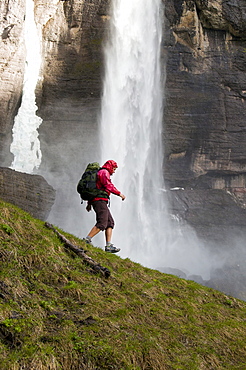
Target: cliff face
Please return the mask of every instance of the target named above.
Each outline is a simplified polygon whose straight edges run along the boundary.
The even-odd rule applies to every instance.
[[[244,114],[245,110],[246,84],[245,72],[246,68],[245,40],[246,34],[246,9],[239,0],[230,1],[199,0],[173,2],[166,5],[166,36],[165,41],[167,68],[165,117],[165,177],[168,185],[186,189],[175,193],[175,197],[171,196],[172,204],[176,211],[180,215],[196,228],[201,236],[224,239],[228,227],[242,228],[241,224],[235,215],[243,213],[245,218],[246,197],[245,193],[246,153],[246,128]],[[219,189],[224,192],[212,191],[207,196],[207,189]],[[216,202],[221,207],[215,211]],[[220,213],[222,206],[225,212]],[[228,217],[230,213],[234,216]]]
[[[25,0],[2,0],[0,4],[0,72],[1,76],[0,81],[0,161],[1,165],[7,164],[11,160],[11,156],[9,154],[9,148],[12,136],[11,132],[14,116],[16,115],[21,96],[25,61],[25,51],[23,34],[24,30]]]
[[[165,90],[164,133],[165,160],[164,169],[167,187],[181,187],[190,192],[188,198],[180,191],[170,195],[172,205],[175,211],[198,228],[189,215],[198,213],[199,206],[194,209],[192,203],[193,193],[196,205],[199,197],[201,207],[204,193],[199,190],[220,190],[224,192],[224,203],[226,208],[233,199],[240,214],[246,207],[245,185],[246,161],[246,128],[244,118],[246,91],[246,54],[245,49],[246,27],[246,7],[241,0],[171,0],[163,2],[165,6],[165,17],[162,55],[165,60],[167,76]],[[110,0],[91,0],[85,1],[73,0],[59,1],[35,0],[35,14],[37,23],[42,30],[43,40],[43,62],[40,81],[36,92],[39,109],[38,113],[44,121],[39,130],[43,156],[40,171],[58,191],[57,197],[65,198],[60,183],[67,184],[66,193],[70,182],[76,183],[78,175],[91,156],[98,157],[97,118],[100,107],[103,67],[102,45],[108,27]],[[11,164],[11,156],[8,150],[11,138],[11,130],[20,99],[24,68],[23,23],[25,11],[24,0],[1,1],[1,74],[0,91],[1,97],[0,120],[0,134],[1,150],[0,165],[7,166]],[[206,217],[213,219],[209,206]],[[206,227],[200,233],[208,233]],[[183,213],[184,206],[188,211]]]
[[[58,1],[54,2],[52,8],[49,1],[35,0],[36,8],[36,18],[38,23],[42,24],[43,34],[43,52],[44,56],[43,75],[42,98],[41,107],[47,101],[54,100],[69,96],[69,98],[99,97],[101,89],[102,46],[104,35],[105,22],[107,22],[107,17],[108,0],[98,0],[80,1],[76,0],[66,1]]]
[[[166,90],[167,94],[165,116],[166,128],[165,132],[166,164],[166,179],[176,186],[178,181],[181,186],[220,188],[236,187],[245,188],[246,156],[246,129],[244,116],[246,92],[246,79],[245,75],[246,65],[245,40],[246,32],[246,17],[245,8],[239,5],[239,1],[184,1],[181,8],[174,7],[171,12],[166,11],[168,22],[166,29],[168,34],[167,45],[167,81]]]

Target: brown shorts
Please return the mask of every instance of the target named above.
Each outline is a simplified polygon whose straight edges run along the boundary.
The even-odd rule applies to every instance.
[[[103,231],[104,230],[108,228],[114,228],[114,220],[111,214],[106,201],[102,200],[100,200],[92,202],[92,206],[96,214],[96,227]]]

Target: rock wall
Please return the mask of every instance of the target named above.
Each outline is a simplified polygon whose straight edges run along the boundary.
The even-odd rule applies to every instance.
[[[168,187],[183,188],[170,195],[172,208],[176,214],[189,222],[203,238],[225,241],[232,230],[236,235],[239,230],[246,232],[245,225],[238,221],[245,212],[246,202],[246,133],[245,116],[246,80],[246,55],[245,51],[246,23],[246,1],[232,1],[198,0],[196,1],[184,1],[166,2],[166,18],[164,47],[167,66],[165,114],[164,120],[165,130],[164,138],[165,148],[165,179]]]
[[[168,36],[166,40],[167,56],[167,70],[165,119],[166,179],[171,185],[188,187],[213,188],[245,188],[246,156],[246,130],[244,114],[245,110],[246,86],[246,56],[245,49],[246,15],[245,8],[237,1],[203,1],[184,1],[175,3],[180,3],[180,7],[175,6],[170,10],[166,9],[167,22],[166,28]]]
[[[43,38],[43,53],[44,57],[43,74],[42,99],[39,105],[43,106],[47,101],[60,99],[66,97],[77,99],[95,97],[100,97],[101,87],[101,75],[103,63],[102,54],[102,44],[104,37],[105,24],[108,20],[107,11],[109,0],[94,0],[80,1],[76,0],[66,1],[54,1],[51,7],[49,1],[35,0],[36,8],[36,18],[38,23],[42,24]]]
[[[25,0],[2,0],[0,3],[0,76],[1,74],[0,83],[0,165],[7,165],[11,163],[12,157],[9,152],[9,147],[11,142],[13,121],[19,105],[22,91],[22,87],[25,63],[25,50],[23,34],[24,30]]]

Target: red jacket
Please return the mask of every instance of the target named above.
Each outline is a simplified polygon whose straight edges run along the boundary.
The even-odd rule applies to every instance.
[[[101,171],[100,169],[97,175],[97,181],[96,185],[98,189],[102,189],[106,191],[110,197],[111,192],[112,193],[119,196],[121,192],[115,187],[111,181],[110,177],[113,173],[114,172],[114,168],[118,167],[116,162],[112,160],[109,160],[103,165]],[[93,201],[102,200],[108,201],[108,198],[97,197],[93,199]]]

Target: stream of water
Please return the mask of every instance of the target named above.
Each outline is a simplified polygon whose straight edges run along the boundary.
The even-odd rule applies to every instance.
[[[13,139],[10,150],[14,157],[11,168],[21,172],[31,173],[38,168],[41,163],[42,153],[41,155],[40,144],[38,137],[38,128],[42,122],[42,119],[36,115],[37,107],[36,103],[35,90],[39,78],[39,74],[41,63],[41,38],[38,32],[34,17],[34,4],[33,0],[26,0],[25,34],[26,56],[23,91],[21,105],[15,118],[14,125],[12,130],[13,134]]]
[[[121,254],[142,262],[149,260],[148,254],[152,252],[152,245],[162,245],[165,241],[167,234],[162,230],[167,228],[166,206],[163,198],[164,186],[162,163],[163,158],[162,145],[162,85],[165,77],[161,75],[160,56],[160,46],[162,38],[162,9],[160,0],[150,0],[144,2],[140,0],[116,0],[113,5],[111,23],[110,38],[105,50],[106,66],[101,118],[101,124],[102,162],[108,159],[115,159],[119,167],[113,179],[120,191],[126,195],[126,201],[122,202],[112,196],[112,207],[118,227],[116,227],[114,234],[114,242],[123,249]],[[143,247],[145,252],[143,257]]]

